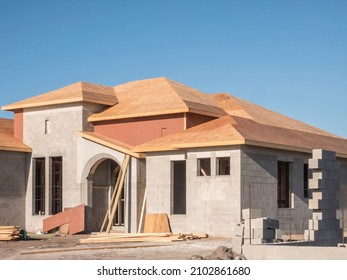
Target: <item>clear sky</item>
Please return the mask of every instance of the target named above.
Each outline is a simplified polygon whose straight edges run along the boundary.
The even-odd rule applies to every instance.
[[[271,1],[263,0],[153,0],[73,1],[0,0],[0,81],[1,91],[0,106],[5,105],[79,81],[85,81],[112,86],[134,80],[164,76],[208,93],[226,92],[342,136],[347,137],[347,0],[275,0]],[[0,112],[0,117],[12,117],[10,113]]]

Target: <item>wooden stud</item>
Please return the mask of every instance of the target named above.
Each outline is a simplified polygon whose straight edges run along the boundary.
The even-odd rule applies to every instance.
[[[108,225],[106,231],[109,234],[112,226],[112,222],[114,218],[115,214],[118,204],[123,186],[126,173],[127,173],[127,168],[129,164],[130,158],[130,156],[129,155],[125,155],[125,157],[124,161],[125,161],[124,165],[124,169],[121,169],[120,174],[121,178],[119,184],[117,188],[117,192],[112,210],[111,215],[109,219]]]

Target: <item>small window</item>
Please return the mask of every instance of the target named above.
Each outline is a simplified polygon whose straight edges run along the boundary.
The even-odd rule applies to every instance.
[[[56,214],[62,211],[63,210],[62,205],[62,198],[63,192],[62,187],[63,189],[62,178],[63,174],[62,173],[62,157],[53,157],[49,159],[51,164],[50,168],[51,174],[50,173],[51,179],[51,204],[50,211],[51,209],[51,214]]]
[[[34,162],[33,166],[34,172],[34,186],[33,190],[34,204],[33,214],[36,215],[44,215],[45,213],[45,158],[34,158]]]
[[[50,121],[51,120],[47,119],[45,121],[45,134],[49,134],[51,132]]]
[[[277,186],[277,190],[278,198],[277,196],[278,204],[278,208],[290,208],[290,201],[289,172],[289,162],[285,162],[279,161],[278,164],[278,169]]]
[[[217,167],[216,174],[219,175],[230,175],[230,158],[228,157],[221,157],[216,159],[216,169]]]
[[[308,198],[309,181],[309,173],[308,164],[304,164],[303,169],[304,167],[303,174],[303,188],[304,194],[303,192],[304,198]]]
[[[209,158],[199,158],[197,162],[197,171],[198,169],[197,175],[200,176],[210,176],[211,174],[211,159]]]

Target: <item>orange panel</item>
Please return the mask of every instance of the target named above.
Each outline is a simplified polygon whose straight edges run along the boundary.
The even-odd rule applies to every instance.
[[[150,117],[132,118],[120,120],[116,120],[97,122],[94,125],[94,132],[133,146],[141,144],[160,137],[183,131],[184,127],[184,114],[170,114],[172,115],[156,116]]]
[[[62,226],[62,231],[68,231],[69,234],[73,234],[85,231],[85,208],[84,203],[73,208],[68,209],[55,215],[49,217],[43,220],[43,232],[47,232]]]
[[[22,141],[23,141],[23,110],[16,110],[14,113],[14,136],[18,139]]]

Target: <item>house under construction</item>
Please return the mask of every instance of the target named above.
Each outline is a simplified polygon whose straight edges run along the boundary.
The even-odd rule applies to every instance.
[[[249,208],[260,209],[263,216],[278,220],[282,232],[304,233],[314,212],[327,206],[311,207],[309,201],[312,197],[310,189],[316,184],[324,184],[325,178],[316,178],[308,160],[314,159],[312,149],[322,149],[336,152],[327,160],[336,161],[333,179],[338,182],[335,188],[347,187],[347,139],[338,136],[298,121],[225,93],[207,94],[166,78],[155,78],[131,82],[113,87],[80,82],[5,106],[3,110],[14,112],[14,120],[0,119],[0,225],[19,225],[30,231],[41,229],[45,218],[82,204],[86,207],[85,227],[86,231],[99,231],[110,203],[115,185],[121,171],[125,171],[124,182],[112,225],[115,230],[127,232],[137,232],[144,209],[145,213],[167,213],[173,232],[205,232],[217,236],[233,236],[236,226],[242,221],[242,210]],[[339,203],[338,218],[346,198],[338,193],[336,199]],[[123,164],[126,155],[130,156],[129,164]]]

